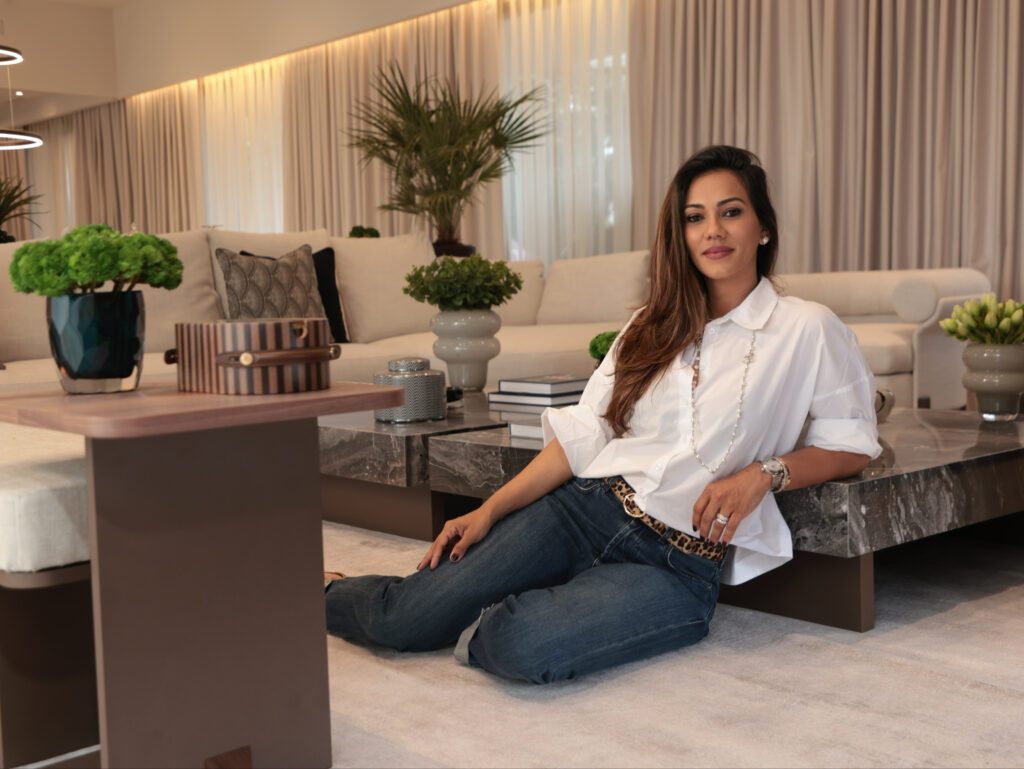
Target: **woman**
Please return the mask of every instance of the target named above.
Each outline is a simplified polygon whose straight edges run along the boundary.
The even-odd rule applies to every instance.
[[[635,313],[588,384],[578,405],[544,411],[545,447],[525,469],[472,512],[448,522],[410,578],[371,576],[331,581],[326,594],[328,630],[351,641],[413,651],[454,644],[458,659],[508,678],[549,683],[696,643],[707,634],[721,582],[736,585],[791,559],[792,539],[770,491],[811,485],[860,472],[880,452],[873,408],[874,383],[852,333],[824,306],[777,294],[771,281],[778,245],[777,227],[764,172],[751,152],[715,145],[696,153],[679,168],[661,210],[651,261],[651,287],[647,305]]]

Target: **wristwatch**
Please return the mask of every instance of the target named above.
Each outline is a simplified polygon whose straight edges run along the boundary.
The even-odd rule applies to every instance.
[[[785,462],[778,456],[773,456],[761,461],[761,471],[771,476],[771,492],[777,492],[783,490],[789,485],[790,481],[789,469]]]

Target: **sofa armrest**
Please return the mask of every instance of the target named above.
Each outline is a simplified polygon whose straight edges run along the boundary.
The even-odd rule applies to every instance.
[[[962,384],[962,378],[965,368],[962,359],[964,342],[949,336],[939,327],[938,322],[951,315],[953,307],[972,298],[980,298],[981,293],[938,298],[934,312],[915,331],[913,337],[913,391],[914,403],[910,406],[927,404],[934,408],[962,408],[966,402],[966,392]]]

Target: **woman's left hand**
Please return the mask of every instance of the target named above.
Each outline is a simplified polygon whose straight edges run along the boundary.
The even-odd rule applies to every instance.
[[[713,481],[706,486],[693,507],[693,525],[698,536],[713,542],[729,543],[741,521],[753,511],[771,488],[771,476],[761,471],[759,463],[753,463],[731,476]],[[728,519],[727,523],[723,525],[717,516]]]

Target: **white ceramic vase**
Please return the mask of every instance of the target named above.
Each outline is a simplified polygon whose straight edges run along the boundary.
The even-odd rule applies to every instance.
[[[500,343],[494,336],[501,326],[501,317],[489,310],[466,310],[442,311],[431,319],[431,330],[438,336],[433,345],[434,354],[446,363],[450,384],[466,391],[481,391],[487,380],[487,363],[500,353]]]
[[[1024,387],[1024,344],[988,344],[969,342],[964,349],[963,358],[966,368],[962,381],[965,388],[975,393],[982,418],[986,421],[1012,421],[1018,416]]]

